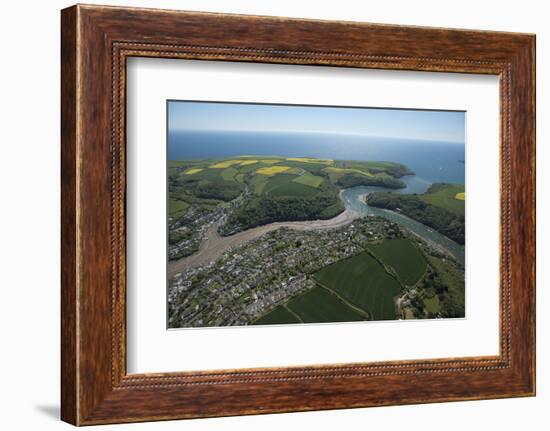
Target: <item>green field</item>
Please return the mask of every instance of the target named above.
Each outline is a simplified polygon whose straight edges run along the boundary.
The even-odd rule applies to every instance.
[[[290,168],[276,174],[270,175],[257,174],[252,176],[248,180],[255,195],[288,196],[298,197],[303,196],[308,196],[312,197],[319,194],[318,188],[322,185],[325,180],[323,177],[315,176],[310,174],[298,175],[295,173],[298,168]]]
[[[296,175],[282,174],[268,178],[262,193],[277,196],[306,196],[315,195],[317,191],[308,186],[293,181],[298,178]]]
[[[230,182],[235,181],[235,177],[238,172],[237,169],[233,168],[229,167],[231,168],[224,169],[221,173],[221,178],[225,181],[226,181]]]
[[[456,215],[460,215],[464,216],[465,208],[465,200],[458,198],[457,200],[457,195],[461,195],[465,190],[463,185],[453,184],[433,184],[426,193],[420,195],[421,199],[425,202],[446,210]]]
[[[367,169],[360,170],[358,169],[350,168],[328,167],[322,171],[335,175],[354,174],[358,174],[371,177],[374,175]]]
[[[396,318],[393,298],[400,292],[401,287],[397,281],[387,273],[381,265],[371,256],[367,252],[363,253],[328,266],[314,274],[314,279],[321,285],[333,290],[357,306],[369,313],[373,320],[391,320]]]
[[[287,196],[298,197],[302,196],[307,197],[312,195],[312,191],[311,192],[312,187],[296,182],[291,181],[284,185],[272,190],[268,193],[273,196]]]
[[[385,264],[390,266],[404,284],[411,286],[418,282],[426,270],[426,261],[422,254],[410,240],[405,238],[387,240],[380,244],[373,245],[369,245],[369,250]]]
[[[334,294],[320,287],[314,287],[286,304],[287,307],[299,316],[304,323],[317,323],[346,322],[366,320],[366,317],[355,311],[347,305]]]
[[[173,218],[177,218],[182,216],[186,211],[189,206],[187,202],[179,200],[170,199],[169,202],[169,209],[168,207],[169,216]]]
[[[324,180],[323,177],[318,176],[309,174],[305,174],[307,175],[301,175],[294,179],[293,180],[294,182],[306,185],[311,187],[318,188]]]
[[[255,325],[278,324],[284,324],[301,323],[301,321],[297,318],[283,306],[277,306],[271,311],[255,321],[253,324]]]
[[[266,185],[269,178],[269,177],[261,175],[255,175],[249,180],[249,184],[251,185],[253,193],[257,195],[261,195],[263,192],[263,190]]]

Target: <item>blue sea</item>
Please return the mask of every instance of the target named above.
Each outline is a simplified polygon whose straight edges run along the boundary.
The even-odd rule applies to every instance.
[[[168,160],[184,159],[223,158],[244,155],[273,155],[287,157],[312,157],[348,160],[392,161],[402,163],[414,171],[416,175],[403,178],[408,186],[404,193],[423,193],[433,182],[443,182],[465,184],[465,145],[445,142],[373,137],[363,135],[295,132],[209,132],[195,131],[191,132],[173,131],[168,134]]]

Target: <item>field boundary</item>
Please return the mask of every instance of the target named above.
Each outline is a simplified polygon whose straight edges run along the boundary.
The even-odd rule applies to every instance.
[[[320,287],[326,290],[330,293],[334,295],[340,300],[347,306],[350,308],[354,309],[356,311],[360,314],[365,316],[367,321],[368,320],[372,320],[370,318],[369,311],[365,310],[357,305],[354,304],[350,301],[344,298],[339,294],[332,289],[318,281],[319,280],[315,279],[315,283]]]

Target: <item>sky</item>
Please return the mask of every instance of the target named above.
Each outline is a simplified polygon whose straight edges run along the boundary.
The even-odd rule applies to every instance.
[[[263,104],[168,101],[168,123],[169,131],[204,131],[221,132],[225,131],[272,132],[322,133],[347,134],[459,143],[465,143],[465,113],[460,111],[437,111],[390,109],[331,107]]]

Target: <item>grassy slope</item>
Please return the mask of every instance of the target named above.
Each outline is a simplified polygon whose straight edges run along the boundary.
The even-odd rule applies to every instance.
[[[465,201],[456,198],[456,195],[464,192],[464,186],[456,184],[435,184],[428,191],[420,196],[423,201],[451,212],[457,215],[464,215],[465,207]]]
[[[180,217],[184,215],[189,205],[187,202],[181,200],[177,200],[171,199],[169,201],[169,209],[168,207],[169,216],[175,219]]]
[[[465,309],[465,285],[464,274],[458,272],[442,259],[432,256],[428,256],[429,262],[435,269],[441,278],[442,282],[448,287],[448,292],[453,308],[459,310],[463,313]]]
[[[440,302],[436,294],[435,296],[435,293],[432,297],[423,299],[424,305],[427,311],[433,314],[436,314],[440,312],[441,306]]]

